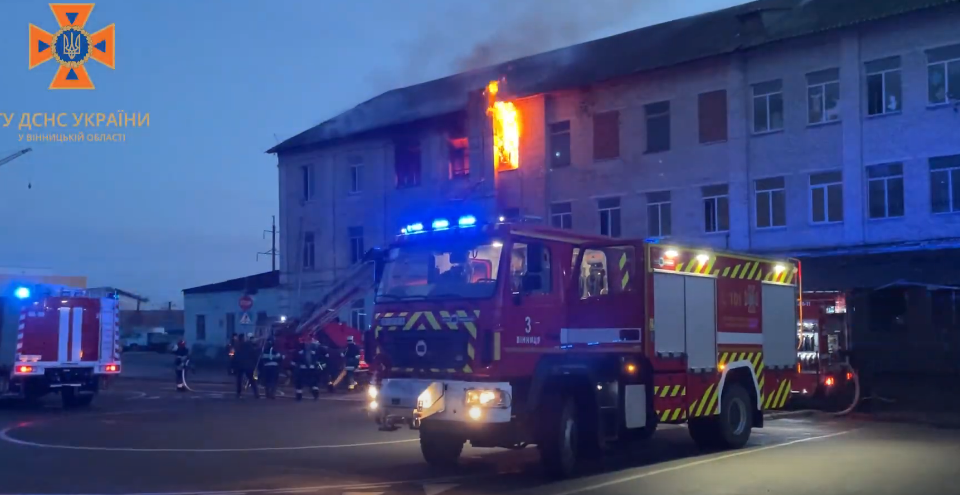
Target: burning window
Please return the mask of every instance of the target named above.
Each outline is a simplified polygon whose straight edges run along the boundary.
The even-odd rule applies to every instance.
[[[496,171],[511,170],[519,168],[519,145],[520,131],[519,114],[513,102],[505,102],[496,100],[500,84],[496,81],[492,81],[487,88],[487,95],[489,102],[487,113],[492,118],[494,147],[494,163]]]
[[[468,177],[470,173],[469,157],[468,150],[468,139],[464,137],[465,138],[449,139],[449,176],[451,179]]]
[[[395,144],[395,165],[397,188],[414,187],[420,185],[421,177],[421,152],[419,140],[414,138],[398,140]]]

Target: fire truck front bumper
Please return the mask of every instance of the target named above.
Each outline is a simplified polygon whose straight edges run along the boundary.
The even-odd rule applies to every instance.
[[[385,430],[393,430],[402,425],[417,429],[423,420],[473,424],[477,425],[509,423],[512,415],[512,386],[505,382],[474,382],[447,380],[400,379],[385,379],[379,389],[372,386],[368,389],[369,401],[367,408],[369,416]]]

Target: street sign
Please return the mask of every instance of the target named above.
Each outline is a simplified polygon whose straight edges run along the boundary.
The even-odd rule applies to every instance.
[[[241,318],[240,320],[240,324],[243,325],[251,325],[252,323],[249,313],[244,313]]]
[[[239,300],[239,306],[241,310],[246,311],[252,307],[254,302],[252,297],[249,295],[243,295]]]

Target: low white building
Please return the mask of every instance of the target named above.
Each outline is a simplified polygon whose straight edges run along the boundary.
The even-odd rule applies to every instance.
[[[279,321],[282,315],[279,309],[279,271],[272,271],[183,290],[184,299],[185,341],[194,350],[204,349],[204,353],[209,357],[215,357],[225,350],[227,344],[235,334],[255,332],[263,333],[273,323]],[[252,303],[247,310],[241,300]]]

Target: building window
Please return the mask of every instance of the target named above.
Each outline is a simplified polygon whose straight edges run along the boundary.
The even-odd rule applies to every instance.
[[[419,186],[421,182],[421,152],[419,140],[415,139],[402,139],[395,142],[394,153],[395,167],[397,188],[406,188]]]
[[[311,269],[315,267],[315,238],[314,233],[310,232],[304,233],[303,256],[303,269]]]
[[[755,181],[756,204],[756,228],[782,227],[786,225],[786,212],[785,181],[783,177],[774,177]]]
[[[356,226],[354,227],[349,227],[348,231],[350,247],[350,258],[351,264],[355,264],[363,260],[364,253],[363,226]]]
[[[699,138],[699,143],[709,143],[723,141],[727,140],[727,97],[726,90],[720,90],[701,94],[698,98]]]
[[[843,221],[842,171],[812,174],[810,178],[811,206],[811,222],[816,223],[834,223]]]
[[[550,164],[552,169],[564,168],[570,166],[571,162],[571,145],[570,124],[569,120],[555,123],[549,125],[550,133],[550,141],[549,141],[551,160]]]
[[[593,118],[593,123],[594,127],[593,132],[594,156],[594,160],[604,160],[616,158],[620,156],[619,130],[619,111],[611,111],[609,112],[595,114]]]
[[[867,79],[867,110],[869,116],[900,112],[901,108],[902,92],[900,62],[900,56],[896,56],[865,63]]]
[[[815,72],[807,74],[808,124],[816,124],[836,121],[840,119],[839,102],[840,96],[839,69],[834,68]]]
[[[225,313],[226,327],[226,336],[228,340],[232,338],[236,333],[236,322],[235,313]]]
[[[870,166],[866,168],[868,183],[869,211],[869,218],[881,218],[900,217],[904,215],[904,193],[903,170],[902,164],[898,163]]]
[[[671,197],[669,191],[647,193],[648,236],[653,237],[666,237],[671,235],[672,221],[671,202],[670,204]]]
[[[196,315],[196,341],[206,341],[206,324],[205,315]]]
[[[753,85],[753,133],[761,133],[775,131],[783,129],[784,117],[782,86],[782,80],[774,80]]]
[[[960,100],[960,45],[953,45],[925,51],[928,61],[928,93],[929,103],[934,105]]]
[[[704,210],[705,232],[709,233],[729,231],[729,208],[728,185],[720,185],[706,186],[702,187]]]
[[[359,330],[367,330],[367,316],[365,306],[365,302],[362,298],[353,302],[351,308],[351,321],[350,326]]]
[[[647,153],[652,153],[666,151],[670,149],[670,101],[664,101],[662,102],[652,103],[644,106],[646,118],[646,123]]]
[[[569,230],[573,228],[572,223],[572,204],[569,202],[564,202],[562,203],[555,203],[551,205],[551,224],[554,228],[565,229]]]
[[[362,191],[363,163],[361,157],[352,157],[349,159],[350,169],[350,184],[349,193],[358,193]]]
[[[311,165],[305,165],[301,167],[302,196],[302,200],[307,201],[313,199],[314,192],[313,179],[313,175],[312,173],[313,169]]]
[[[931,204],[933,213],[960,212],[960,155],[929,158],[931,190]]]
[[[449,139],[449,179],[466,178],[470,176],[470,169],[468,147],[468,138]]]
[[[620,237],[621,233],[621,219],[620,198],[607,198],[598,200],[598,207],[600,218],[600,234],[605,236],[616,237]]]

